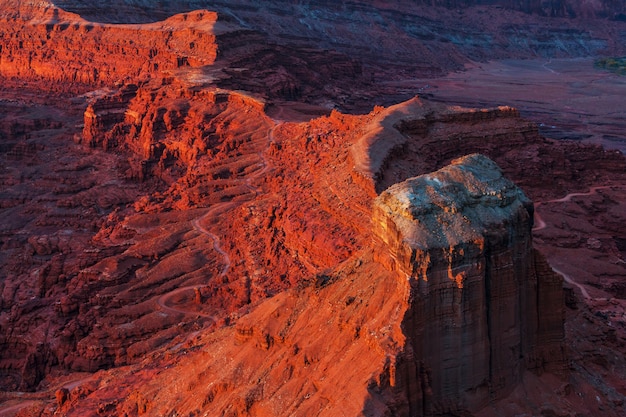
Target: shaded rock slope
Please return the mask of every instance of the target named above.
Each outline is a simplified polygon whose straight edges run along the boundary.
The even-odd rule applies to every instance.
[[[210,335],[197,332],[194,338],[152,358],[152,365],[141,363],[142,373],[151,375],[176,360],[176,367],[191,368],[190,372],[165,371],[154,381],[146,381],[135,395],[100,380],[98,399],[119,412],[143,408],[147,414],[196,413],[243,415],[439,415],[451,412],[475,411],[509,392],[521,379],[524,370],[564,372],[562,282],[555,273],[537,272],[530,240],[529,200],[511,183],[503,178],[496,164],[477,154],[460,160],[438,172],[406,181],[384,192],[374,204],[374,226],[380,239],[389,241],[364,250],[310,287],[287,291],[259,304],[233,326]],[[413,229],[424,221],[452,236],[450,246],[421,241]],[[396,239],[400,239],[420,253],[386,268],[372,258],[394,258]],[[448,216],[439,205],[447,196],[457,202],[467,186],[471,203]],[[538,295],[553,305],[539,330],[537,326]],[[385,228],[383,224],[407,221],[407,211],[424,213],[400,231]],[[441,181],[438,188],[425,196],[423,187],[404,193],[421,181]],[[79,410],[95,406],[89,398],[74,405]],[[460,223],[469,218],[464,226],[451,227],[446,224],[456,215]],[[433,239],[430,233],[422,234],[423,239]],[[74,407],[65,405],[70,416]],[[159,389],[165,382],[171,389]],[[121,380],[134,380],[129,374]]]
[[[71,246],[62,231],[76,227],[42,222],[74,206],[60,204],[64,191],[49,194],[50,209],[34,211],[19,224],[7,222],[5,228],[33,231],[28,241],[13,233],[5,235],[4,258],[13,274],[4,281],[4,319],[6,352],[16,348],[23,354],[2,356],[2,364],[7,373],[5,398],[11,403],[10,380],[23,389],[37,387],[23,413],[39,413],[56,389],[63,399],[55,407],[63,415],[83,415],[93,409],[112,414],[230,413],[234,415],[336,415],[339,411],[356,415],[435,415],[476,412],[511,393],[533,375],[551,389],[555,384],[544,376],[569,374],[564,350],[562,280],[531,247],[532,208],[523,193],[503,177],[499,167],[480,155],[466,157],[441,170],[406,180],[379,193],[374,190],[386,175],[371,175],[368,183],[354,158],[362,153],[386,161],[406,154],[376,144],[417,124],[425,113],[449,132],[474,132],[475,123],[491,123],[495,136],[485,136],[479,143],[458,137],[458,157],[523,132],[537,135],[514,111],[454,109],[416,99],[390,109],[378,109],[366,116],[334,114],[304,123],[276,123],[263,115],[263,104],[237,94],[194,93],[178,83],[121,88],[118,114],[129,114],[101,131],[88,121],[112,108],[88,107],[79,150],[91,153],[91,172],[107,171],[107,157],[119,158],[110,188],[134,190],[129,199],[98,206],[109,216],[103,223],[97,210],[82,218],[92,229],[75,229],[72,244],[85,246]],[[508,175],[515,176],[546,159],[535,159],[533,148],[548,151],[555,145],[536,135],[532,141],[521,141],[498,158],[531,155],[524,167],[509,165]],[[51,159],[49,145],[18,157],[38,167]],[[181,109],[180,97],[189,111],[170,132],[165,121]],[[553,410],[571,410],[564,393],[549,400]],[[429,142],[429,135],[403,135],[407,147]],[[597,150],[608,161],[619,171],[624,158]],[[455,153],[451,150],[432,163],[444,167]],[[398,112],[404,116],[388,126],[381,121]],[[202,129],[183,139],[185,124]],[[80,205],[92,206],[93,197],[83,192]],[[13,207],[36,207],[27,199],[19,199]],[[9,190],[29,195],[25,187],[16,182]],[[595,175],[605,175],[611,164],[604,164]],[[43,323],[39,317],[52,313],[54,320]],[[158,100],[141,100],[148,90]],[[76,372],[101,370],[86,377]],[[396,168],[387,162],[379,172]],[[137,177],[132,161],[143,169]],[[19,254],[19,264],[9,260]]]

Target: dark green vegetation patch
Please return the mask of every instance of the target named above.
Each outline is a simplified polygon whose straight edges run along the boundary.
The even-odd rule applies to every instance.
[[[621,75],[626,75],[626,57],[620,57],[618,58],[602,58],[595,61],[595,65],[596,67],[611,71]]]

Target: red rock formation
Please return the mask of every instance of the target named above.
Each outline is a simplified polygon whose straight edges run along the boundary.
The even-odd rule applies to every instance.
[[[47,9],[21,7],[6,20],[7,67],[14,80],[3,79],[7,100],[0,101],[0,272],[0,401],[0,412],[18,411],[23,415],[153,415],[340,415],[413,415],[508,412],[511,403],[541,415],[583,412],[620,416],[621,334],[619,330],[621,237],[624,198],[614,189],[586,195],[582,202],[558,201],[558,193],[608,179],[623,183],[624,157],[598,148],[547,141],[516,110],[505,107],[482,110],[451,108],[418,99],[357,117],[324,109],[403,89],[363,81],[373,69],[339,53],[304,48],[298,41],[291,45],[265,44],[265,34],[216,21],[213,12],[189,13],[149,25],[91,24],[51,6]],[[579,269],[588,260],[603,280],[574,281],[567,295],[569,324],[566,335],[573,351],[568,383],[557,376],[563,371],[562,280],[531,244],[532,211],[523,195],[488,162],[476,156],[432,174],[457,157],[479,151],[491,157],[533,197],[545,197],[538,211],[550,225],[537,230],[536,246],[554,262],[554,253],[576,253],[566,267]],[[300,95],[325,106],[312,109],[323,116],[303,123],[276,122],[265,114],[272,98],[293,99]],[[433,183],[410,194],[426,198],[408,209],[409,213],[433,202],[419,217],[404,219],[390,194],[415,181]],[[587,281],[616,297],[610,300],[576,298],[573,290],[586,289]],[[65,95],[44,97],[25,88],[14,101],[17,86],[36,86],[39,79]],[[46,53],[45,47],[68,45],[79,35],[92,36],[81,50],[65,48]],[[108,87],[67,101],[67,93],[103,84]],[[85,64],[96,41],[102,42],[105,55]],[[519,390],[543,386],[549,398],[535,393],[520,397]],[[126,74],[150,79],[116,83],[116,76]],[[282,119],[293,110],[274,105],[272,115]],[[64,65],[53,70],[46,58],[53,53]],[[422,221],[441,234],[417,233]],[[350,39],[354,27],[347,25],[336,39]],[[193,49],[207,59],[184,62]],[[576,212],[598,220],[588,223],[574,220]],[[126,58],[129,50],[141,57],[137,64]],[[353,88],[377,87],[363,96]],[[207,41],[201,46],[186,43],[195,38]],[[16,30],[28,18],[31,26]],[[481,190],[473,203],[471,190]],[[411,219],[411,227],[395,227]],[[150,34],[136,41],[127,37]]]
[[[558,334],[559,326],[542,331],[528,329],[523,344],[519,333],[501,334],[502,322],[490,323],[484,298],[458,295],[459,309],[445,310],[456,305],[454,300],[438,297],[421,298],[405,274],[387,271],[372,259],[371,250],[366,250],[342,265],[300,289],[283,292],[269,300],[258,303],[232,327],[228,327],[214,334],[204,333],[172,350],[159,350],[150,363],[139,361],[127,371],[114,371],[115,379],[128,382],[113,386],[100,379],[94,392],[81,400],[71,398],[62,405],[66,415],[76,415],[103,406],[115,413],[140,409],[157,414],[197,412],[272,415],[286,412],[299,415],[313,412],[325,415],[335,415],[339,403],[343,413],[358,414],[375,410],[375,414],[427,415],[434,411],[473,409],[484,403],[480,388],[474,403],[468,400],[463,388],[474,381],[479,385],[486,379],[485,391],[505,393],[519,380],[522,368],[545,369],[545,363],[531,362],[530,358],[546,359],[559,370],[559,355],[547,356],[540,350],[549,346],[548,339],[558,348],[562,340],[538,335]],[[435,364],[447,367],[449,374],[456,367],[448,368],[450,359],[458,361],[459,367],[464,363],[450,344],[448,356],[442,325],[448,322],[469,325],[460,319],[462,299],[476,306],[476,321],[484,324],[483,338],[475,338],[476,332],[468,332],[468,338],[478,344],[474,350],[465,345],[460,351],[484,356],[484,369],[474,357],[475,372],[462,373],[457,367],[459,378],[451,387],[443,388]],[[510,218],[510,227],[519,232],[517,245],[521,270],[512,274],[520,278],[524,271],[532,274],[532,253],[524,243],[528,243],[529,221],[527,209],[520,204],[517,211],[505,206],[502,211],[519,215]],[[464,293],[485,285],[480,275],[466,278],[463,289],[458,288],[456,280],[450,280],[445,262],[460,263],[452,272],[461,273],[463,257],[444,257],[442,272],[433,266],[427,272],[429,286],[439,279],[451,283],[451,290]],[[482,350],[477,347],[499,337],[509,341],[520,349],[535,349],[529,359],[517,361],[519,367],[502,366],[497,358],[511,351]],[[493,289],[493,306],[500,306],[500,314],[510,311],[504,299],[517,303],[522,296],[509,286],[501,290],[510,297],[497,297]],[[488,373],[488,356],[494,354],[493,363],[504,377],[492,383],[479,370]],[[478,221],[490,208],[479,205],[462,212]],[[442,311],[429,322],[417,311],[424,308],[429,299],[433,311]],[[488,195],[483,198],[515,206],[526,200],[504,199]],[[130,395],[137,382],[134,370],[141,369],[143,385],[138,394]],[[494,262],[490,267],[494,276],[513,278]],[[417,336],[421,332],[428,333],[431,344],[422,344]],[[157,388],[175,379],[179,382],[166,391]],[[510,252],[504,249],[493,257],[501,262]],[[468,183],[479,187],[483,184],[470,176]],[[377,247],[379,257],[391,247]],[[518,303],[518,308],[510,319],[520,320]],[[313,330],[321,326],[326,330],[323,334]],[[175,369],[162,371],[176,362]],[[328,333],[333,335],[333,343],[329,343]],[[437,334],[442,338],[443,345],[439,344]],[[456,178],[465,182],[464,174]],[[530,342],[531,334],[537,343]],[[364,365],[354,367],[356,361]]]
[[[3,38],[7,40],[0,50],[0,76],[6,79],[18,79],[24,81],[46,81],[47,88],[67,91],[68,84],[74,90],[82,91],[95,86],[111,85],[122,80],[138,80],[146,78],[153,74],[189,66],[193,67],[212,64],[217,56],[216,34],[221,30],[215,12],[199,11],[178,15],[159,23],[140,25],[112,25],[89,22],[55,7],[49,6],[33,16],[4,17],[0,23],[4,29]]]
[[[531,242],[532,205],[522,192],[506,179],[494,163],[481,155],[471,155],[455,161],[437,172],[406,180],[387,189],[375,201],[373,218],[375,233],[387,244],[391,261],[390,267],[405,275],[410,288],[410,305],[402,326],[408,340],[403,355],[396,367],[397,390],[405,392],[409,412],[398,410],[398,415],[426,415],[480,410],[492,400],[507,395],[521,380],[525,369],[541,369],[548,363],[555,369],[564,369],[563,322],[563,301],[561,288],[554,274],[536,273]],[[551,316],[558,319],[544,322],[542,328],[538,328],[540,310],[539,300],[551,306]]]
[[[355,166],[354,177],[371,195],[375,195],[393,184],[409,177],[426,173],[449,164],[452,159],[471,153],[480,152],[495,160],[505,173],[533,197],[548,193],[552,195],[565,194],[564,186],[573,182],[588,183],[620,174],[623,167],[623,157],[620,152],[605,150],[598,146],[562,142],[555,146],[555,142],[541,137],[535,124],[521,118],[517,109],[506,107],[487,109],[471,109],[447,106],[416,97],[377,113],[365,128],[365,133],[351,150],[351,157]],[[545,172],[549,172],[554,181],[548,185],[544,179]]]
[[[201,91],[175,80],[157,80],[139,87],[125,86],[117,93],[96,99],[86,113],[83,152],[96,145],[91,158],[58,167],[47,198],[64,211],[62,224],[54,210],[40,216],[41,231],[33,229],[27,241],[32,249],[20,266],[10,263],[14,276],[30,276],[23,282],[36,288],[41,300],[28,301],[20,289],[5,283],[4,291],[16,312],[2,326],[36,330],[26,341],[13,332],[4,337],[3,345],[26,353],[2,359],[3,368],[19,373],[25,364],[42,362],[40,377],[49,378],[57,362],[62,369],[85,371],[127,365],[136,370],[146,366],[142,356],[168,348],[168,341],[202,328],[240,323],[223,330],[219,340],[197,342],[211,350],[219,350],[239,332],[246,349],[232,364],[232,373],[220,376],[207,369],[207,379],[224,382],[223,388],[200,393],[195,408],[224,410],[235,396],[251,396],[238,411],[263,407],[275,397],[254,392],[238,373],[248,353],[255,358],[257,345],[272,352],[265,362],[252,364],[260,373],[286,365],[287,352],[307,346],[317,353],[320,348],[295,326],[294,344],[273,342],[290,334],[294,317],[273,328],[274,316],[256,316],[263,300],[296,285],[302,288],[282,295],[280,303],[300,303],[323,288],[319,304],[301,305],[303,323],[316,327],[361,298],[353,326],[337,325],[336,340],[350,340],[365,330],[356,318],[367,313],[372,335],[353,349],[373,366],[366,374],[346,367],[365,390],[346,393],[362,407],[400,412],[410,406],[437,409],[477,409],[484,399],[472,403],[462,394],[451,404],[440,400],[446,392],[426,361],[418,362],[416,352],[441,365],[431,347],[417,344],[419,304],[409,304],[409,288],[388,287],[390,279],[398,285],[403,282],[370,260],[370,198],[354,172],[354,151],[387,111],[379,108],[367,116],[347,116],[336,112],[305,124],[287,123],[277,126],[263,114],[264,104],[238,93]],[[458,136],[456,152],[479,147],[487,152],[506,137],[514,143],[506,155],[533,155],[537,147],[548,155],[535,163],[544,164],[547,157],[563,150],[554,150],[511,110],[479,111],[443,109],[414,101],[396,109],[405,109],[403,123],[383,127],[381,138],[397,134],[401,125],[407,145],[417,148],[420,140],[438,143],[419,129],[421,115],[430,113],[429,130],[440,138]],[[553,295],[561,282],[529,248],[527,235],[520,233],[519,262],[526,261],[519,273],[527,272],[543,303],[525,300],[525,308],[544,318],[540,326],[524,331],[532,336],[517,344],[527,354],[515,369],[496,367],[504,376],[485,390],[500,396],[510,391],[526,369],[559,371],[562,340],[558,328],[561,318]],[[134,184],[127,159],[145,162],[144,191],[111,203],[65,175],[90,168],[94,175],[115,175],[101,184],[100,193],[110,196]],[[354,289],[368,286],[343,279],[342,269],[354,265],[354,279],[372,281],[372,295],[388,301],[399,321],[382,349],[375,342],[377,333],[387,334],[388,311],[364,295],[347,295]],[[94,222],[92,240],[69,239],[63,232],[77,209],[91,206],[95,200],[108,216],[101,220],[95,210],[79,223]],[[58,321],[58,336],[45,351],[53,356],[37,355],[36,318],[51,304]],[[107,396],[107,388],[103,384],[84,401],[70,395],[63,408],[79,414]],[[167,394],[142,392],[141,407],[179,408]],[[335,291],[343,295],[316,322],[312,317]],[[402,165],[403,154],[390,152],[392,163],[382,164],[382,173]],[[60,160],[45,147],[32,156],[40,162]],[[5,238],[5,256],[13,255],[20,235]],[[332,354],[316,368],[321,382],[331,366]],[[498,134],[482,137],[475,130],[478,123]],[[109,371],[112,378],[133,379],[120,368]],[[462,257],[453,254],[438,261],[462,264]],[[295,372],[293,397],[303,387]],[[453,149],[446,147],[445,158],[428,163],[445,164]],[[214,409],[203,402],[220,392]],[[385,249],[378,248],[375,256],[386,265]],[[35,274],[34,262],[44,262],[43,273]],[[506,251],[495,256],[494,265],[510,255]],[[126,402],[110,406],[119,411],[131,406]],[[117,155],[97,150],[106,143]],[[175,361],[178,354],[163,359],[162,365]],[[420,391],[423,401],[405,393]],[[427,330],[436,336],[438,329],[433,323]],[[278,387],[280,375],[267,380]],[[30,201],[26,198],[15,202],[20,208]],[[117,158],[118,163],[105,162],[104,156]],[[554,165],[566,177],[566,166]],[[118,170],[110,172],[106,167],[118,164]],[[315,387],[328,395],[320,381]],[[530,172],[537,170],[530,163],[524,168]],[[345,350],[340,343],[328,349]],[[468,382],[459,377],[457,387]],[[127,397],[122,391],[110,394]]]

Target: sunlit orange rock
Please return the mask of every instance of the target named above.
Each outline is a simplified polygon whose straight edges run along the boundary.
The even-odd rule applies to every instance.
[[[24,21],[21,16],[3,19],[2,25],[8,33],[4,33],[4,39],[10,40],[0,49],[0,75],[4,78],[46,82],[47,88],[61,90],[68,88],[85,91],[96,86],[111,85],[118,81],[144,79],[152,74],[184,67],[195,67],[214,63],[217,53],[216,34],[218,30],[217,13],[201,10],[175,16],[163,22],[140,25],[113,25],[88,22],[76,15],[50,5],[28,21]]]

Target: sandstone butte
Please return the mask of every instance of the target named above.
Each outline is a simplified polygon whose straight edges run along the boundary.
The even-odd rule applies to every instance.
[[[339,53],[302,46],[266,43],[269,37],[209,10],[190,11],[153,23],[95,23],[48,3],[7,2],[1,18],[0,188],[0,416],[175,416],[490,416],[513,415],[570,416],[623,416],[626,387],[623,264],[626,208],[626,161],[621,153],[572,142],[556,142],[540,136],[536,126],[510,107],[474,109],[445,105],[417,97],[360,115],[324,110],[319,103],[341,95],[350,79],[354,88],[373,87],[362,64]],[[571,276],[560,270],[577,267],[588,275]],[[297,97],[310,97],[310,103],[284,102]]]

